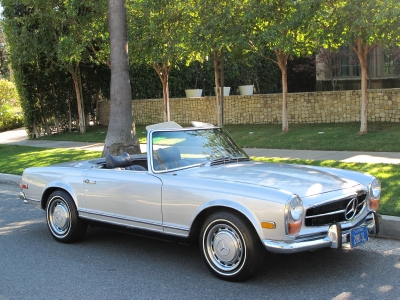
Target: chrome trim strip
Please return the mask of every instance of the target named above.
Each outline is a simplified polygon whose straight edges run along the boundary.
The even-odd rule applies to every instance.
[[[329,199],[321,202],[319,202],[316,204],[311,205],[306,208],[306,210],[314,208],[328,204],[332,202],[335,202],[339,200],[345,200],[343,199],[358,197],[364,193],[368,194],[366,190],[360,190],[355,193],[347,194],[332,198]],[[306,198],[308,197],[303,197]]]
[[[120,220],[124,221],[128,221],[138,223],[157,226],[162,226],[162,224],[161,222],[149,221],[141,219],[124,217],[117,215],[102,213],[95,211],[85,210],[87,211],[81,211],[90,215],[92,215],[106,217]]]
[[[89,220],[96,221],[109,224],[116,225],[123,227],[126,227],[136,229],[142,229],[150,231],[158,232],[162,232],[162,230],[160,226],[160,230],[158,230],[146,227],[137,226],[129,225],[130,224],[116,222],[105,220],[94,218],[87,216],[81,216],[79,217],[85,219]]]
[[[190,230],[188,226],[182,226],[166,224],[164,222],[163,227],[166,228],[180,230],[184,231],[188,231]]]
[[[346,211],[344,210],[339,210],[341,211],[336,211],[328,213],[316,215],[308,216],[305,217],[306,219],[311,218],[319,217],[324,216],[336,214],[340,213],[344,213]]]
[[[182,234],[170,232],[164,232],[164,234],[169,235],[177,236],[187,238],[188,236],[188,234],[183,234],[182,232]]]

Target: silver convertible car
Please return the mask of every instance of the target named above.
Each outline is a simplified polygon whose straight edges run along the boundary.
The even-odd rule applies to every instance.
[[[46,218],[49,231],[55,240],[65,243],[71,243],[83,238],[88,224],[98,225],[192,243],[198,242],[206,265],[213,274],[222,279],[232,281],[244,280],[253,275],[264,262],[267,251],[286,254],[323,248],[341,248],[345,243],[352,247],[359,246],[368,240],[368,235],[376,233],[380,227],[376,210],[380,203],[381,181],[370,175],[338,169],[310,166],[255,162],[236,144],[224,129],[200,122],[193,122],[193,127],[184,128],[173,122],[147,126],[147,154],[130,155],[126,153],[118,156],[109,155],[105,158],[26,169],[22,177],[20,199],[46,211]]]

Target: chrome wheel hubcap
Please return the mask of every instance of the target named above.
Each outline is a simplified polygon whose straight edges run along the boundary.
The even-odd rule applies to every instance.
[[[54,233],[55,234],[59,236],[65,235],[69,231],[70,225],[70,213],[69,208],[66,203],[60,200],[55,200],[51,202],[49,209],[49,224],[51,228],[51,229]]]
[[[227,224],[216,224],[208,231],[205,243],[206,243],[207,258],[219,271],[228,272],[236,271],[236,269],[240,267],[245,255],[244,251],[242,238],[235,228]]]

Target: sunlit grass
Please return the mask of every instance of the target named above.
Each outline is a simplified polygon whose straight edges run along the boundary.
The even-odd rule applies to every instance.
[[[242,125],[226,125],[225,128],[230,132],[234,139],[241,147],[248,148],[291,149],[304,150],[325,150],[348,151],[398,152],[400,151],[400,123],[378,122],[368,122],[368,133],[364,135],[359,135],[360,124],[355,122],[353,123],[306,124],[289,124],[289,133],[282,133],[282,128],[281,124],[264,124]]]
[[[66,131],[59,134],[55,133],[49,136],[43,136],[38,139],[43,140],[66,141],[88,142],[97,143],[104,143],[107,135],[108,127],[106,126],[87,126],[85,134],[80,134],[77,130],[70,132]],[[146,129],[144,125],[136,125],[136,132],[140,143],[146,143],[146,139],[147,133]]]
[[[30,167],[46,166],[59,163],[66,162],[97,158],[101,157],[101,151],[74,150],[70,149],[55,149],[32,147],[9,145],[0,145],[0,173],[21,175],[24,169]]]
[[[367,173],[376,177],[381,181],[382,187],[382,192],[381,205],[378,211],[381,214],[387,215],[400,216],[400,165],[396,164],[379,164],[357,163],[351,163],[329,160],[321,161],[307,160],[293,159],[271,158],[252,157],[253,160],[267,162],[295,164],[329,167],[344,169],[366,173]]]

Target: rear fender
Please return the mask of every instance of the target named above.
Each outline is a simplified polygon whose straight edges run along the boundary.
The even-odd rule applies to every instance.
[[[69,193],[75,203],[75,204],[78,209],[78,200],[77,196],[75,192],[71,186],[65,182],[60,181],[56,181],[48,184],[44,189],[41,200],[41,205],[42,209],[45,209],[47,204],[48,199],[51,193],[56,190],[63,190]]]

